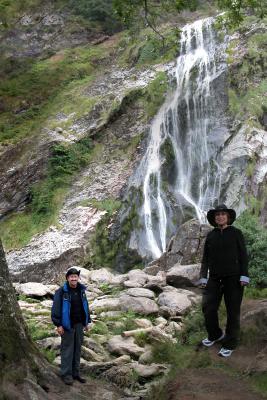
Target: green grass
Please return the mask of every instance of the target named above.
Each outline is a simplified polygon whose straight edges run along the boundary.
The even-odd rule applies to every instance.
[[[266,396],[267,394],[267,373],[265,372],[261,373],[260,373],[253,375],[255,376],[250,377],[250,381],[255,389],[259,392]]]
[[[39,340],[50,337],[53,335],[52,331],[53,327],[51,323],[51,329],[46,328],[38,326],[36,323],[36,321],[27,321],[26,319],[28,329],[31,337],[34,341]]]
[[[164,72],[159,72],[153,80],[149,84],[145,89],[144,104],[146,114],[149,119],[153,117],[156,113],[165,100],[166,99],[166,95],[168,88],[168,75]]]
[[[48,362],[52,364],[56,357],[56,353],[55,351],[50,349],[46,349],[40,348],[41,353],[44,355]]]
[[[45,60],[35,60],[25,63],[24,68],[18,67],[5,74],[0,83],[0,93],[4,106],[4,111],[1,116],[0,121],[0,142],[15,142],[26,136],[39,132],[41,127],[47,123],[48,127],[52,127],[59,124],[56,120],[52,118],[52,122],[46,121],[57,113],[62,112],[69,114],[75,111],[76,118],[90,111],[96,100],[93,100],[89,97],[83,94],[83,89],[91,84],[99,70],[99,62],[109,55],[109,51],[104,45],[94,46],[87,45],[65,50]],[[4,68],[3,61],[1,67]]]
[[[102,321],[96,321],[93,325],[91,329],[90,330],[90,334],[96,334],[103,335],[107,335],[109,332],[107,325]]]
[[[247,286],[244,292],[244,297],[248,299],[266,299],[267,297],[267,288],[259,288],[251,287]]]

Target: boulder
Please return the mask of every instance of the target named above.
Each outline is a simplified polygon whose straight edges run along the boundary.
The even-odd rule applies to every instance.
[[[105,268],[100,268],[102,269],[93,270],[89,271],[89,277],[90,281],[94,282],[98,284],[104,284],[102,283],[109,284],[110,284],[114,278],[114,275],[109,271]]]
[[[155,296],[154,292],[148,289],[142,288],[130,288],[124,292],[124,294],[135,297],[146,297],[154,300]]]
[[[120,296],[121,310],[126,311],[131,311],[144,315],[157,314],[159,309],[158,306],[155,301],[146,297],[135,297],[124,294]]]
[[[140,287],[144,285],[147,282],[148,278],[147,274],[143,271],[141,270],[135,269],[130,271],[129,270],[128,276],[128,280],[132,282],[136,282],[138,285],[135,287]],[[127,281],[123,283],[125,284]]]
[[[183,289],[178,289],[171,287],[167,286],[163,292],[159,295],[158,299],[158,303],[163,311],[169,312],[169,316],[176,315],[182,315],[186,313],[190,307],[197,302],[198,298],[193,292]]]
[[[109,352],[113,354],[122,355],[129,355],[135,358],[138,358],[141,354],[145,352],[145,349],[137,345],[133,337],[123,337],[120,335],[115,335],[108,341],[107,346]]]
[[[87,361],[101,362],[106,361],[104,356],[100,354],[97,354],[95,351],[84,346],[82,346],[81,350],[81,354],[82,358],[86,360]]]
[[[152,327],[152,322],[150,320],[143,318],[136,318],[138,319],[134,319],[134,323],[140,328],[147,328]]]
[[[89,281],[90,277],[90,271],[87,269],[81,267],[75,266],[74,267],[78,270],[80,270],[80,277],[81,283],[86,285]]]
[[[33,282],[28,282],[16,286],[16,288],[19,294],[22,294],[29,297],[43,297],[52,294],[51,290],[51,286],[53,286],[53,288],[59,288],[55,285],[45,285],[41,283]]]
[[[45,349],[54,350],[59,350],[60,348],[61,342],[61,338],[59,337],[49,337],[44,339],[38,340],[35,342],[40,346]]]
[[[145,272],[155,275],[160,271],[167,271],[176,264],[187,265],[195,264],[201,262],[204,244],[207,234],[212,228],[208,225],[199,223],[198,219],[191,219],[180,226],[176,234],[173,236],[168,245],[167,250],[159,259],[155,260],[144,269]]]
[[[178,288],[181,287],[196,286],[199,279],[200,269],[201,265],[199,264],[185,265],[176,264],[167,272],[166,276],[167,284]]]
[[[139,377],[146,378],[150,378],[154,376],[156,376],[162,373],[163,369],[163,366],[158,364],[155,364],[145,365],[135,362],[133,365],[134,372],[135,371],[138,375]]]
[[[121,308],[121,303],[119,298],[118,298],[106,296],[105,297],[96,299],[91,303],[90,308],[93,312],[99,313],[103,311],[109,311],[120,310]]]
[[[141,355],[138,360],[141,364],[150,364],[152,362],[153,358],[153,354],[151,350],[148,350],[142,354]]]

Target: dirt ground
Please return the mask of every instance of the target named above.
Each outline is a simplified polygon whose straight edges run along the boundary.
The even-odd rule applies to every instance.
[[[267,299],[262,300],[244,300],[242,307],[241,326],[241,330],[258,328],[258,334],[254,335],[252,333],[249,344],[243,343],[233,352],[232,356],[226,359],[218,356],[218,352],[221,346],[219,342],[210,348],[197,347],[196,352],[196,357],[207,351],[212,361],[211,366],[204,368],[192,368],[181,371],[166,389],[167,395],[165,400],[260,400],[267,399],[267,395],[261,395],[252,388],[251,383],[248,378],[249,374],[267,372],[267,326],[266,322],[267,314]]]

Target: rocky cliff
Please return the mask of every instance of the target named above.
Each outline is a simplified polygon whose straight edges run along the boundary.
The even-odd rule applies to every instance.
[[[1,142],[0,177],[2,189],[0,197],[1,215],[1,234],[8,252],[7,257],[11,272],[18,279],[27,281],[31,278],[47,281],[51,275],[55,278],[67,267],[74,263],[91,267],[111,266],[123,271],[143,262],[132,235],[141,227],[140,210],[143,200],[141,189],[131,189],[131,183],[148,145],[151,120],[169,93],[175,92],[173,76],[179,45],[168,24],[163,29],[168,39],[166,48],[162,51],[154,35],[145,31],[135,41],[123,34],[107,38],[102,35],[103,43],[97,43],[100,34],[93,37],[80,33],[77,43],[77,30],[72,31],[67,25],[73,20],[67,10],[60,14],[47,5],[47,9],[22,16],[11,29],[1,37],[1,46],[11,50],[4,53],[7,66],[3,70],[2,138]],[[266,32],[265,23],[249,16],[238,31],[218,34],[227,45],[226,53],[228,68],[223,80],[214,83],[214,89],[223,99],[224,136],[216,139],[216,131],[213,136],[220,145],[216,150],[220,162],[221,180],[220,199],[240,212],[257,200],[261,205],[261,219],[265,221],[265,209],[264,190],[266,170],[266,107],[264,99],[266,54],[264,47]],[[23,59],[23,69],[10,73],[10,63],[17,59]],[[201,16],[191,13],[182,16],[177,24],[181,27],[187,21]],[[195,215],[185,207],[180,224]],[[175,233],[177,222],[167,236]],[[38,37],[38,46],[32,37]]]

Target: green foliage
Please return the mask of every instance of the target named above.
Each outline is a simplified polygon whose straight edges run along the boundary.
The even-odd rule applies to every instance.
[[[160,342],[153,345],[152,349],[152,353],[153,361],[157,363],[167,363],[171,365],[176,368],[182,369],[188,367],[190,363],[190,358],[193,353],[193,349],[179,343],[174,343],[171,341],[165,340],[167,341]]]
[[[156,76],[154,80],[150,82],[148,86],[145,91],[145,107],[146,113],[148,117],[149,118],[153,117],[156,113],[165,100],[168,87],[168,79],[167,74],[163,72],[159,72]]]
[[[267,288],[267,268],[266,264],[267,250],[267,230],[260,225],[257,215],[253,215],[251,211],[244,211],[241,215],[237,220],[236,225],[242,230],[245,240],[247,247],[249,259],[249,272],[251,280],[251,285],[256,287]]]
[[[46,349],[40,348],[41,353],[44,355],[48,362],[52,364],[54,361],[56,357],[56,353],[55,351],[50,349]]]
[[[51,332],[52,331],[47,328],[45,328],[36,324],[36,321],[28,321],[26,320],[27,325],[30,335],[34,341],[43,339],[52,336]]]
[[[242,20],[243,21],[248,10],[253,13],[260,18],[264,18],[267,14],[267,5],[265,0],[216,0],[220,8],[226,11],[224,15],[220,17],[221,22],[225,24],[230,27],[235,27],[241,24]]]
[[[201,340],[205,336],[206,332],[204,324],[204,320],[201,308],[201,306],[198,306],[187,315],[184,320],[184,324],[183,329],[180,334],[179,336],[179,340],[182,344],[189,345],[195,345],[199,344]]]
[[[147,29],[142,30],[137,34],[131,34],[131,32],[125,33],[120,42],[120,47],[124,49],[120,57],[120,63],[124,65],[125,64],[132,66],[142,67],[144,65],[153,65],[158,63],[171,61],[175,59],[177,56],[179,46],[180,32],[178,28],[171,27],[164,28],[160,30],[164,37],[164,47],[161,38],[154,32]]]
[[[90,330],[90,334],[94,334],[105,335],[109,332],[107,327],[105,323],[101,321],[96,321],[93,325],[91,329]]]
[[[113,33],[117,31],[121,27],[116,17],[114,10],[112,6],[112,0],[71,0],[70,3],[71,8],[76,14],[80,15],[91,22],[93,27],[97,22],[98,26],[108,33]]]
[[[247,287],[244,294],[245,298],[252,299],[266,299],[267,297],[267,288],[262,288],[264,289],[252,287],[248,286],[250,287]]]
[[[151,342],[149,335],[147,332],[140,332],[135,335],[135,342],[138,346],[143,347],[147,344]]]
[[[156,31],[156,27],[160,18],[163,13],[167,13],[180,12],[185,9],[188,9],[192,11],[196,9],[197,4],[197,0],[169,0],[159,1],[151,0],[153,1],[139,0],[113,0],[114,8],[118,16],[126,26],[130,26],[140,24],[141,19],[143,26],[147,25],[155,31]]]

